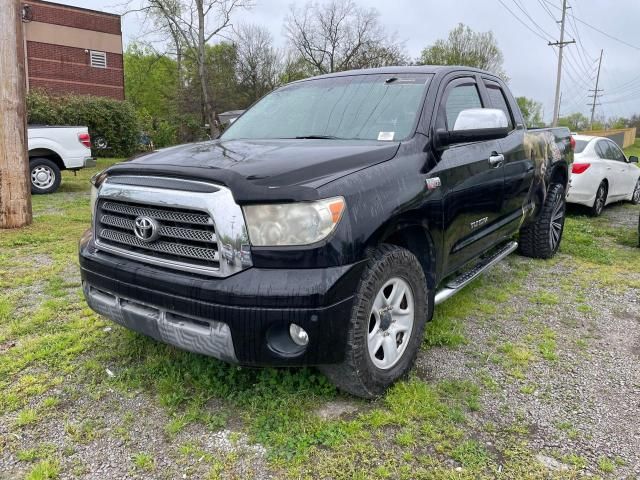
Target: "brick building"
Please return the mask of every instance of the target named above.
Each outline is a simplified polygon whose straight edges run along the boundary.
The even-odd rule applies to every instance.
[[[28,88],[40,88],[52,93],[65,93],[88,94],[124,100],[124,84],[121,25],[121,19],[118,15],[58,4],[42,0],[23,1],[23,14]]]

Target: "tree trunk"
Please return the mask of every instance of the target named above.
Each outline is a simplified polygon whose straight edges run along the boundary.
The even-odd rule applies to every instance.
[[[206,115],[209,123],[209,129],[211,138],[216,138],[218,134],[218,129],[216,123],[216,114],[213,107],[210,96],[207,83],[206,66],[206,54],[205,31],[205,20],[203,0],[196,0],[196,4],[198,13],[198,70]]]
[[[0,9],[0,182],[0,228],[14,228],[30,224],[32,220],[27,144],[25,89],[24,41],[22,32],[21,5],[20,0],[7,0]]]

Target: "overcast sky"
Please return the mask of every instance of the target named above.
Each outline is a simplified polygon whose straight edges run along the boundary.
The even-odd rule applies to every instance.
[[[558,41],[559,27],[551,17],[550,13],[560,18],[562,0],[356,0],[362,6],[373,7],[379,11],[381,23],[403,41],[409,55],[413,58],[418,56],[422,48],[443,37],[460,21],[477,31],[493,31],[504,54],[504,67],[510,79],[510,87],[515,95],[531,97],[543,103],[545,116],[548,121],[552,115],[557,63],[556,49],[547,45],[547,40]],[[640,112],[640,32],[637,26],[640,15],[640,0],[569,0],[568,40],[574,39],[582,41],[565,47],[565,73],[563,78],[561,115],[577,111],[589,114],[588,88],[594,89],[596,67],[600,49],[604,49],[600,86],[605,91],[595,114],[611,116],[627,116]],[[278,46],[285,46],[283,24],[292,0],[255,0],[255,7],[250,10],[237,12],[233,23],[253,23],[266,26],[272,33]],[[62,3],[121,14],[121,0],[57,0]],[[141,16],[131,12],[123,18],[124,44],[135,41],[144,29]],[[541,36],[544,40],[525,27],[509,12],[505,6]],[[612,39],[580,22],[584,22],[620,40]],[[546,34],[533,25],[534,20]]]

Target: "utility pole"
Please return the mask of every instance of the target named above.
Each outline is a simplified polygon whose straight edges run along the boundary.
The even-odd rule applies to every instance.
[[[26,225],[32,222],[30,187],[27,146],[25,87],[24,42],[22,30],[22,9],[20,0],[5,0],[0,10],[0,212],[0,228],[14,228]]]
[[[554,108],[553,121],[553,127],[557,126],[559,114],[560,98],[560,94],[562,74],[563,50],[564,46],[568,44],[575,43],[575,40],[565,42],[564,39],[567,4],[567,0],[563,0],[562,15],[561,22],[560,38],[559,42],[549,42],[549,46],[558,46],[559,49],[557,73]]]
[[[561,90],[560,94],[558,108],[558,118],[562,117],[561,116],[562,98],[563,94]]]
[[[589,90],[595,92],[591,95],[593,99],[590,122],[590,130],[593,130],[593,126],[595,113],[595,109],[597,104],[597,100],[603,90],[599,88],[599,78],[600,74],[603,55],[603,50],[601,50],[598,66],[598,70],[596,79],[595,90]]]

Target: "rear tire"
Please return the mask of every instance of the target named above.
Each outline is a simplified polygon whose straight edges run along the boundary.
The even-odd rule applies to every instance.
[[[640,204],[640,178],[639,178],[636,184],[631,200],[632,203],[636,205]]]
[[[608,192],[608,188],[607,183],[603,181],[599,186],[596,195],[593,206],[591,207],[590,212],[591,216],[596,217],[600,216],[603,210],[606,203]]]
[[[564,226],[566,209],[565,190],[564,186],[560,184],[552,184],[549,188],[546,200],[538,217],[534,222],[525,225],[521,228],[519,238],[519,247],[521,254],[528,257],[546,259],[553,257],[558,250],[562,237]]]
[[[373,252],[359,282],[351,315],[344,362],[338,364],[321,366],[320,369],[339,389],[359,397],[374,398],[382,395],[389,386],[408,373],[414,363],[423,338],[425,323],[432,314],[432,307],[424,273],[418,259],[406,249],[392,245],[383,244]]]
[[[29,168],[30,175],[29,176],[32,194],[46,194],[55,192],[58,188],[61,182],[61,172],[59,167],[52,161],[46,158],[32,158],[29,163],[30,167]]]

